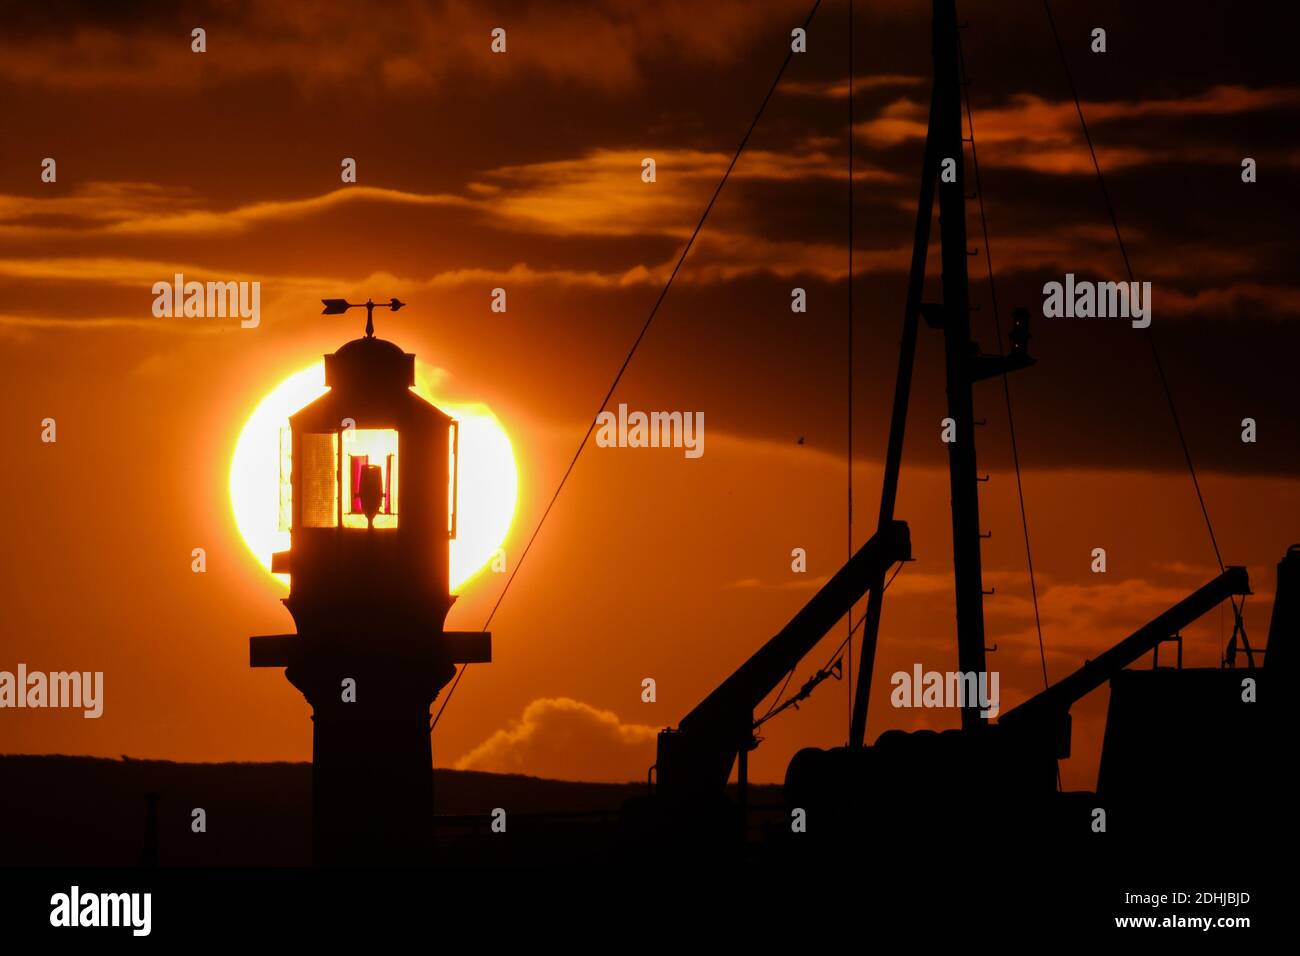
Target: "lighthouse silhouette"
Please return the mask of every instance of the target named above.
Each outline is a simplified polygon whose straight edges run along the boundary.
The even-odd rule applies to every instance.
[[[290,593],[284,600],[298,633],[250,637],[251,667],[280,667],[312,706],[314,729],[312,792],[313,861],[318,865],[418,864],[429,861],[432,847],[432,762],[429,719],[431,702],[454,675],[456,663],[491,661],[490,635],[485,632],[447,632],[444,621],[455,598],[449,589],[449,549],[456,532],[458,423],[415,393],[414,355],[374,335],[372,301],[356,304],[324,299],[326,315],[366,306],[366,333],[324,357],[326,393],[291,416],[281,451],[281,512],[291,536],[290,550],[273,555],[272,570],[290,575]],[[395,299],[378,307],[396,310],[404,304]]]

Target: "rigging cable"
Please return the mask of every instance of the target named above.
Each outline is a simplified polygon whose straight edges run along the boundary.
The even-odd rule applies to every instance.
[[[488,616],[482,630],[487,631],[507,592],[529,553],[596,426],[600,412],[604,411],[646,334],[714,205],[748,142],[794,55],[792,43],[790,49],[695,227],[659,295],[615,376],[552,496]],[[430,733],[435,728],[469,665],[465,663],[459,670],[430,725]],[[821,0],[815,0],[802,26],[806,30],[820,7]]]
[[[854,40],[853,36],[854,18],[853,0],[849,0],[848,10],[848,250],[847,377],[847,558],[851,561],[853,554],[853,365],[853,262],[854,240],[853,121],[854,115]],[[852,734],[853,695],[852,620],[852,604],[846,617],[849,637],[847,655],[847,672],[846,689],[848,693],[849,734]]]
[[[786,701],[780,699],[795,672],[795,668],[791,668],[781,688],[763,717],[754,722],[753,727],[757,728],[788,707],[793,703],[806,697],[817,684],[819,675],[826,675],[834,665],[836,658],[851,642],[853,635],[865,622],[866,612],[851,626],[848,635],[828,658],[826,664],[814,673],[814,677],[804,685],[804,689],[798,694]],[[901,570],[905,562],[900,561],[882,588],[882,592],[887,591],[889,586]]]
[[[1049,0],[1043,0],[1043,5],[1075,106],[1083,134],[1089,150],[1103,198],[1108,211],[1130,284],[1134,283],[1134,276],[1115,210],[1102,173],[1091,136],[1084,117],[1078,92],[1057,28]],[[1225,569],[1206,502],[1202,493],[1183,428],[1175,404],[1172,392],[1157,348],[1153,331],[1147,328],[1147,338],[1161,385],[1164,392],[1188,469],[1220,571]],[[1235,596],[1230,596],[1236,622],[1244,631],[1240,608]]]
[[[1008,372],[1004,369],[1001,376],[1008,419],[1010,443],[1014,466],[1036,629],[1045,689],[1049,686],[1044,643],[1022,481],[1014,423]],[[977,155],[969,90],[959,30],[957,46],[970,139],[972,163],[982,228],[991,304],[994,317],[999,354],[1002,354],[1002,332],[993,269],[988,227],[983,199],[983,192]]]

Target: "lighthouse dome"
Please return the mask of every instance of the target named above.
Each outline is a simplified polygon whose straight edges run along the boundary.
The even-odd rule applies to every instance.
[[[336,387],[366,389],[399,385],[407,389],[415,384],[414,355],[403,351],[400,347],[389,341],[373,337],[363,337],[347,342],[334,353],[325,356],[325,384],[331,388]]]

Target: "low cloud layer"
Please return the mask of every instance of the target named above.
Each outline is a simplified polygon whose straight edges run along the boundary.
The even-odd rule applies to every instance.
[[[627,782],[644,778],[648,767],[654,762],[656,727],[623,722],[617,714],[565,697],[536,699],[526,706],[519,720],[500,730],[456,761],[455,769],[505,773],[522,773],[551,778],[607,782]]]

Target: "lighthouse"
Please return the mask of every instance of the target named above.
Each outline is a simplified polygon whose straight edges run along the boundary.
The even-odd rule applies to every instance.
[[[449,588],[449,549],[456,532],[458,429],[456,421],[415,393],[414,355],[374,335],[373,301],[367,301],[366,333],[324,357],[326,393],[291,416],[281,443],[281,512],[290,532],[290,549],[273,555],[272,570],[290,575],[290,594],[284,599],[297,633],[250,638],[251,667],[284,667],[287,679],[310,703],[314,727],[312,791],[313,861],[318,865],[417,864],[429,861],[432,835],[432,767],[429,707],[461,663],[491,661],[490,635],[485,632],[447,632],[444,621],[455,598]],[[355,306],[342,300],[324,300],[329,315]],[[396,310],[404,304],[395,299],[378,307]]]

